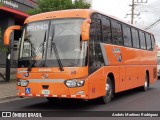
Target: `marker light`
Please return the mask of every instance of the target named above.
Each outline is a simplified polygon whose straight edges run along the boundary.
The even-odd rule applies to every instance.
[[[67,87],[71,88],[78,87],[82,87],[83,86],[85,81],[83,80],[78,80],[74,79],[72,80],[67,80],[64,82]]]

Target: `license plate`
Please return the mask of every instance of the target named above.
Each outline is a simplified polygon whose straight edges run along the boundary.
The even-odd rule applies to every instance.
[[[48,90],[42,90],[42,94],[47,95],[51,94],[50,93],[50,91]]]

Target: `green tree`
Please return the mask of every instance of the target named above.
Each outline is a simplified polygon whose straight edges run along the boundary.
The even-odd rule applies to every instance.
[[[86,9],[90,8],[91,5],[84,0],[75,0],[73,3],[72,0],[38,0],[38,8],[29,10],[29,11],[26,12],[31,15],[32,15],[45,12],[52,11],[60,10],[71,9]]]
[[[2,1],[1,3],[0,1],[0,7],[4,6],[3,5]]]
[[[84,9],[92,7],[91,6],[91,5],[83,0],[75,0],[75,2],[73,4],[73,8],[75,9],[79,8],[80,10],[80,8]]]

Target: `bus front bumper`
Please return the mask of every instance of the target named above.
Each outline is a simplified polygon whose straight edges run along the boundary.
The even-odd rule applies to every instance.
[[[17,87],[17,95],[20,97],[48,97],[65,98],[71,98],[84,99],[88,99],[88,85],[86,82],[84,86],[80,87],[71,88],[67,87],[64,83],[36,83],[32,82],[34,83],[29,83],[26,87],[18,86]]]

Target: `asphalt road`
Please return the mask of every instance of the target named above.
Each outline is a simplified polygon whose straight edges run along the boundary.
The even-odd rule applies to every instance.
[[[58,102],[54,104],[49,103],[45,98],[33,98],[19,99],[4,101],[4,103],[0,103],[0,111],[64,111],[62,112],[69,111],[79,111],[79,113],[85,111],[160,111],[160,80],[157,80],[155,84],[151,85],[148,91],[145,92],[141,91],[138,89],[131,90],[124,92],[116,94],[115,98],[108,104],[102,104],[96,103],[98,102],[94,100],[90,101],[84,101],[76,100],[70,99],[72,100],[67,100],[63,99]]]

